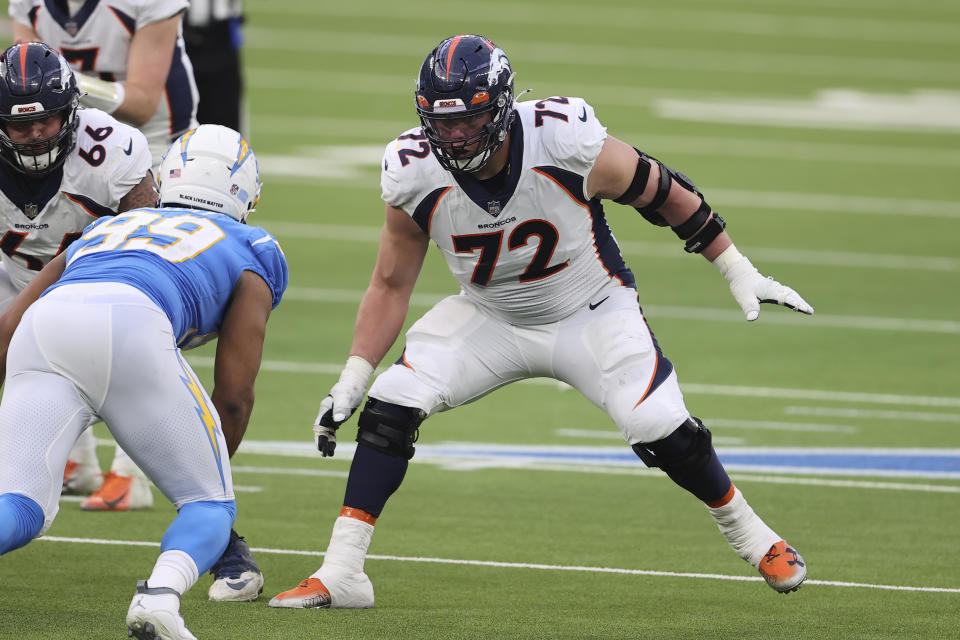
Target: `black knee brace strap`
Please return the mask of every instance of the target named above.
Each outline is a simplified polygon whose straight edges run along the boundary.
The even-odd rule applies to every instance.
[[[409,408],[371,398],[367,402],[358,419],[358,427],[357,442],[378,451],[394,457],[404,457],[408,460],[412,458],[415,452],[414,444],[418,438],[418,429],[426,416],[421,409]]]
[[[638,443],[631,446],[634,451],[648,467],[663,469],[668,475],[681,477],[689,473],[699,471],[707,465],[712,454],[712,440],[711,433],[698,418],[690,418],[666,438],[652,443]]]

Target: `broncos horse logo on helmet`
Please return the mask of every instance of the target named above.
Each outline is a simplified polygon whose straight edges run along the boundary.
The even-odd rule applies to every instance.
[[[19,172],[36,176],[48,173],[63,164],[76,140],[76,132],[79,122],[76,113],[79,97],[76,78],[65,59],[47,45],[37,42],[15,44],[7,49],[0,59],[0,158]],[[21,127],[32,121],[47,119],[56,115],[61,115],[60,129],[54,134],[41,140],[15,141],[10,136],[10,127]]]
[[[426,136],[437,159],[444,168],[452,171],[475,172],[482,168],[503,145],[515,116],[513,84],[514,74],[505,53],[490,40],[478,35],[457,35],[443,41],[429,54],[421,67],[415,92],[416,106]],[[438,130],[438,122],[472,118],[487,113],[491,113],[491,121],[483,125],[479,132],[467,137],[452,139],[442,137]]]

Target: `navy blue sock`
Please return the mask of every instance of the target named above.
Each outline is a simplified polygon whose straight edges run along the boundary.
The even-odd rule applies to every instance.
[[[690,460],[691,452],[698,450],[698,441],[703,437],[702,433],[685,425],[681,426],[665,438],[645,445],[648,450],[652,451],[661,462],[661,467],[674,482],[708,504],[720,501],[731,491],[732,483],[711,444],[709,454],[705,461],[701,458],[695,456],[696,461]],[[689,461],[682,464],[670,464],[682,460]]]
[[[668,472],[668,476],[677,484],[691,493],[704,502],[712,505],[725,497],[732,487],[732,483],[714,449],[711,446],[710,458],[707,464],[697,472],[687,473],[678,478],[672,473]]]
[[[398,489],[404,478],[408,463],[406,458],[387,455],[362,444],[358,444],[354,456],[348,478],[344,501],[344,506],[362,510],[374,517],[379,517],[389,497]]]

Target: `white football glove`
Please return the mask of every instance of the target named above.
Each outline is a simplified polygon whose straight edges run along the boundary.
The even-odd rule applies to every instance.
[[[125,87],[119,82],[106,81],[86,74],[75,72],[75,76],[81,93],[80,102],[83,106],[96,108],[112,114],[122,105],[125,99]]]
[[[359,406],[365,394],[369,381],[374,369],[372,365],[362,357],[350,355],[338,381],[331,389],[329,394],[322,400],[313,428],[317,448],[324,457],[333,456],[336,445],[336,432],[339,426],[351,416]]]
[[[732,244],[712,262],[730,284],[731,293],[744,312],[747,321],[755,321],[759,315],[760,303],[772,303],[787,307],[799,312],[812,315],[815,310],[796,291],[778,282],[771,277],[764,277]]]

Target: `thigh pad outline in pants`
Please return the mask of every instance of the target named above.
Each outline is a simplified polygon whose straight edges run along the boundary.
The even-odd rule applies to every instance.
[[[457,295],[446,298],[433,307],[407,330],[404,357],[378,376],[369,392],[369,396],[402,406],[421,409],[429,415],[471,402],[511,381],[527,377],[528,371],[515,336],[510,326],[483,313],[466,297]]]
[[[151,349],[148,368],[155,369],[155,375],[145,377],[137,376],[144,363],[122,369],[123,380],[112,387],[101,413],[118,442],[168,499],[178,508],[189,502],[234,500],[230,462],[218,415],[208,395],[190,367],[173,344],[172,332],[163,348]],[[143,387],[152,381],[152,388]]]
[[[654,441],[665,437],[689,416],[674,371],[665,376],[668,364],[654,345],[653,337],[636,302],[636,293],[629,289],[613,289],[609,303],[594,310],[583,310],[563,321],[559,336],[556,357],[558,374],[609,415],[629,444]]]

